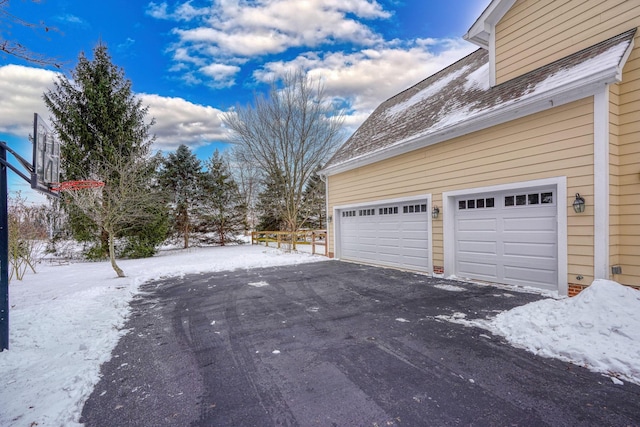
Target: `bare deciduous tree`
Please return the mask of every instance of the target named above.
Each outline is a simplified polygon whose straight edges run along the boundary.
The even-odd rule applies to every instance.
[[[66,191],[65,196],[70,198],[78,208],[108,235],[108,251],[111,264],[118,277],[124,277],[125,273],[116,263],[115,241],[118,236],[127,235],[128,228],[137,226],[142,223],[154,221],[158,213],[158,209],[164,209],[160,194],[151,188],[150,175],[153,169],[147,158],[126,158],[122,157],[118,160],[112,160],[112,163],[102,165],[104,170],[97,178],[104,176],[110,177],[109,183],[101,188]]]
[[[281,174],[283,178],[283,195],[284,199],[282,216],[285,221],[288,231],[295,232],[299,227],[299,221],[305,185],[318,166],[325,161],[340,141],[342,136],[343,112],[334,106],[326,96],[321,82],[309,79],[302,70],[284,75],[281,86],[274,79],[267,96],[256,94],[253,104],[245,107],[239,107],[233,112],[228,113],[222,118],[225,125],[233,131],[231,142],[240,147],[238,153],[244,157],[243,161],[257,163],[267,176],[277,176]]]
[[[46,33],[53,31],[57,31],[55,28],[48,26],[43,22],[35,23],[25,20],[9,12],[8,9],[10,4],[9,0],[0,0],[0,37],[0,51],[35,64],[43,66],[53,66],[57,68],[61,68],[61,63],[55,59],[42,54],[31,51],[28,47],[14,39],[6,38],[7,29],[17,25],[23,27],[42,30]],[[39,1],[33,0],[34,4]]]
[[[9,239],[8,243],[9,251],[10,272],[9,279],[10,281],[14,276],[17,280],[21,280],[29,267],[35,274],[35,264],[36,256],[39,250],[45,243],[47,235],[46,218],[46,213],[43,206],[31,206],[26,203],[26,199],[18,193],[16,197],[11,197],[9,201],[8,217],[9,235]]]
[[[260,190],[261,174],[260,169],[252,162],[245,161],[246,156],[240,153],[241,148],[236,146],[231,152],[230,156],[231,160],[230,166],[241,195],[242,195],[247,211],[247,215],[246,222],[249,230],[255,230],[257,223],[257,215],[256,206],[258,194]]]

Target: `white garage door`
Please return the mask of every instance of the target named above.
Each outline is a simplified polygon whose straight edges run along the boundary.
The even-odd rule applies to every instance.
[[[461,196],[456,199],[455,239],[456,243],[456,276],[516,285],[530,286],[557,291],[558,285],[558,244],[556,194],[554,189],[531,189],[473,196]]]
[[[338,212],[340,224],[340,259],[421,271],[429,271],[428,232],[428,221],[429,217],[427,200],[402,203],[373,205],[351,209],[345,209]]]

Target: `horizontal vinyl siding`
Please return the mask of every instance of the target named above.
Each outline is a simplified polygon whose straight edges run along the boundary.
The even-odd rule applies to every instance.
[[[640,286],[640,34],[636,34],[635,46],[623,70],[622,82],[612,89],[611,101],[615,104],[611,111],[613,125],[610,130],[612,151],[618,153],[611,160],[615,167],[611,167],[612,177],[612,193],[611,220],[612,228],[610,258],[611,265],[618,265],[622,267],[623,274],[612,276],[614,280],[629,285]]]
[[[518,0],[496,26],[496,82],[501,83],[605,40],[633,28],[640,26],[640,3],[635,0],[535,0]]]
[[[579,216],[569,211],[575,193],[579,192],[592,201],[593,194],[593,97],[581,100],[492,128],[480,131],[350,171],[329,177],[329,209],[333,213],[333,207],[430,193],[433,197],[433,204],[442,207],[442,192],[568,175],[568,194],[567,205],[569,232],[568,239],[570,263],[569,274],[575,276],[580,274],[588,278],[593,276],[593,210]],[[433,221],[433,264],[443,266],[443,235],[441,218]],[[333,238],[330,238],[330,251],[334,253]]]

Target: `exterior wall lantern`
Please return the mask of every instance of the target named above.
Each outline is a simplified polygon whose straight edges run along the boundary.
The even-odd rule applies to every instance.
[[[434,206],[431,214],[433,219],[437,219],[439,215],[440,211],[441,210],[437,207],[439,206]]]
[[[585,209],[585,198],[581,197],[579,193],[576,193],[576,197],[573,203],[573,208],[576,214],[577,213],[583,213]]]

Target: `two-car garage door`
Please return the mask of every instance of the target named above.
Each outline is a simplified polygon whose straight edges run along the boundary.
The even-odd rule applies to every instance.
[[[380,204],[349,209],[343,209],[338,212],[339,218],[340,259],[426,272],[430,271],[429,259],[428,222],[428,205],[426,200],[418,200],[409,202]]]

